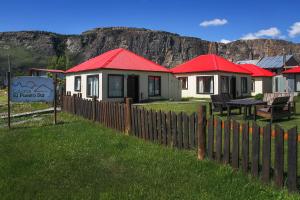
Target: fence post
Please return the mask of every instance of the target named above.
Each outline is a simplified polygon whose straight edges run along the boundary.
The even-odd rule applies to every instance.
[[[93,98],[93,105],[92,103],[93,107],[92,109],[93,109],[92,113],[93,111],[93,115],[92,118],[93,116],[93,121],[96,121],[96,102],[97,98],[95,95]]]
[[[76,115],[76,94],[73,94],[73,111],[72,109],[74,115],[75,113]]]
[[[132,98],[126,98],[125,113],[126,111],[125,120],[125,134],[128,135],[130,134],[131,130],[132,126],[131,128],[131,114],[132,114],[131,112]]]
[[[204,105],[200,105],[198,113],[198,128],[197,132],[198,138],[198,158],[199,160],[203,160],[205,158],[206,150],[206,106]]]

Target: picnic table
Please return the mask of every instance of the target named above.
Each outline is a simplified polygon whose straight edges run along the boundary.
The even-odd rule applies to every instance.
[[[231,113],[231,107],[237,107],[244,108],[244,119],[247,119],[247,117],[251,116],[251,111],[252,105],[254,108],[254,112],[253,116],[255,121],[256,119],[256,106],[259,105],[267,105],[267,102],[261,101],[263,100],[258,100],[251,98],[247,98],[245,99],[239,99],[231,100],[228,102],[226,102],[227,106],[227,116],[230,117]]]

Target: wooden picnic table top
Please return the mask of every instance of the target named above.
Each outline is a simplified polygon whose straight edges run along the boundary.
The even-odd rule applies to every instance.
[[[231,100],[228,102],[226,102],[226,104],[231,105],[249,106],[256,105],[264,105],[268,103],[266,102],[261,100],[257,100],[253,98],[246,98],[244,99],[239,99]]]

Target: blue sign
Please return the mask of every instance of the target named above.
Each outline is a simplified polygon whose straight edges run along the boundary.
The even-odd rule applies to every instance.
[[[11,91],[10,95],[12,103],[13,102],[53,102],[54,100],[54,84],[53,79],[45,77],[29,76],[23,76],[19,77],[16,77],[12,79],[11,86]]]

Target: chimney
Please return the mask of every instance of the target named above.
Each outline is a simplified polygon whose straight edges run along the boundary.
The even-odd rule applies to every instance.
[[[251,48],[249,56],[249,60],[253,60],[254,57],[252,49]]]
[[[283,49],[283,67],[285,71],[286,69],[286,55],[284,47]]]

